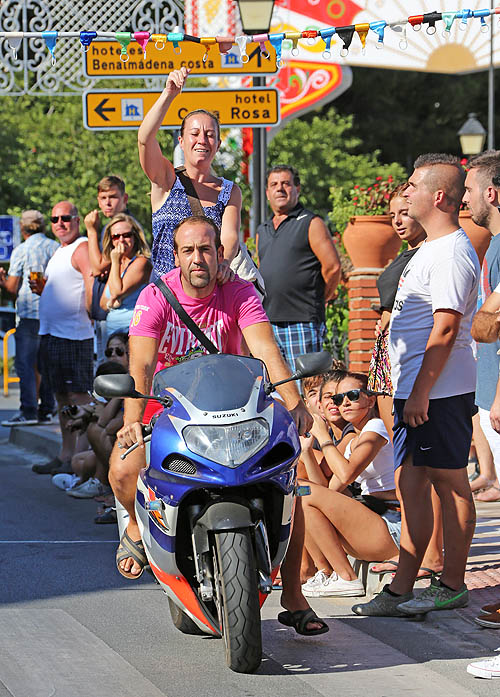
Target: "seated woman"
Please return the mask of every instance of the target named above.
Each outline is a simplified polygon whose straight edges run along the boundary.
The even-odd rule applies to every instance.
[[[324,421],[316,416],[310,437],[301,437],[303,449],[302,458],[306,468],[312,494],[303,498],[306,533],[306,546],[314,558],[324,557],[323,575],[317,574],[314,582],[308,582],[304,594],[310,596],[353,596],[364,595],[364,589],[347,558],[347,554],[368,561],[386,559],[398,553],[401,520],[394,482],[393,448],[383,422],[376,414],[376,395],[366,389],[367,376],[356,373],[348,373],[334,389],[323,389],[321,403],[324,414],[328,413],[330,401],[339,407],[341,416],[353,425],[356,436],[347,443],[344,455],[335,446]],[[311,449],[312,435],[318,440],[326,462],[333,474],[328,488],[325,484],[325,478]],[[356,479],[361,485],[361,500],[354,499],[341,493]]]
[[[107,283],[101,298],[101,307],[108,311],[106,319],[106,331],[108,337],[116,332],[127,332],[133,315],[135,304],[141,291],[149,281],[152,268],[149,258],[151,254],[142,229],[135,219],[128,215],[121,213],[113,217],[107,226],[103,240],[103,256],[111,261],[111,266]]]

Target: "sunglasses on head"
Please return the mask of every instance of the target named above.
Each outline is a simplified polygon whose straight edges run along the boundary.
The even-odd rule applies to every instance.
[[[350,402],[354,402],[359,400],[361,393],[364,393],[368,395],[374,394],[369,390],[362,388],[358,389],[353,389],[343,393],[338,393],[331,396],[333,403],[337,406],[341,406],[343,402],[346,396]]]
[[[70,215],[61,215],[59,216],[51,216],[50,219],[51,223],[55,224],[60,220],[63,222],[67,223],[71,221],[72,219],[77,217],[78,216]]]
[[[119,233],[111,234],[111,240],[116,241],[121,238],[128,239],[129,239],[134,236],[132,232],[127,232],[123,233]]]
[[[120,357],[124,356],[125,352],[124,348],[118,347],[111,347],[105,349],[104,353],[107,358],[110,358],[114,353],[118,356]]]

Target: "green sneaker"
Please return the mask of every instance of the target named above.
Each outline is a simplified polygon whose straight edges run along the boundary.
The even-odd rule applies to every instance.
[[[383,590],[370,601],[366,603],[356,604],[351,608],[354,613],[361,616],[405,617],[405,614],[399,611],[399,604],[406,601],[410,601],[414,597],[412,592],[398,596],[391,595],[385,591],[386,585]]]
[[[468,605],[468,590],[465,584],[458,590],[453,590],[441,585],[439,579],[433,578],[429,587],[423,591],[420,595],[415,598],[402,603],[397,607],[404,615],[416,615],[438,610],[447,610],[465,607]]]

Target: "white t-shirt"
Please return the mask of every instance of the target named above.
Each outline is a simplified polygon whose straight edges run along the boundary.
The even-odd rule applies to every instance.
[[[477,255],[462,228],[453,233],[437,239],[425,242],[409,262],[402,273],[391,316],[389,336],[389,351],[395,398],[404,398],[409,396],[422,363],[428,339],[433,326],[433,313],[438,310],[454,310],[462,315],[457,336],[448,360],[431,390],[429,397],[435,399],[475,392],[476,370],[471,344],[470,328],[476,307],[480,268]]]
[[[393,447],[383,421],[379,418],[374,418],[369,420],[361,430],[360,435],[367,432],[374,432],[386,439],[386,443],[377,454],[374,459],[358,477],[356,480],[361,486],[361,494],[365,495],[377,492],[390,490],[395,488],[394,471],[394,458]],[[344,455],[347,460],[350,460],[352,440],[347,443]]]

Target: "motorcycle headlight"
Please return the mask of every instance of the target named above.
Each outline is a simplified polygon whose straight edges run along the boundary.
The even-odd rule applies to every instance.
[[[254,419],[240,423],[225,425],[196,425],[188,426],[183,429],[183,436],[187,446],[194,453],[228,467],[235,468],[261,449],[267,442],[269,438],[269,427],[267,421],[263,419]]]

